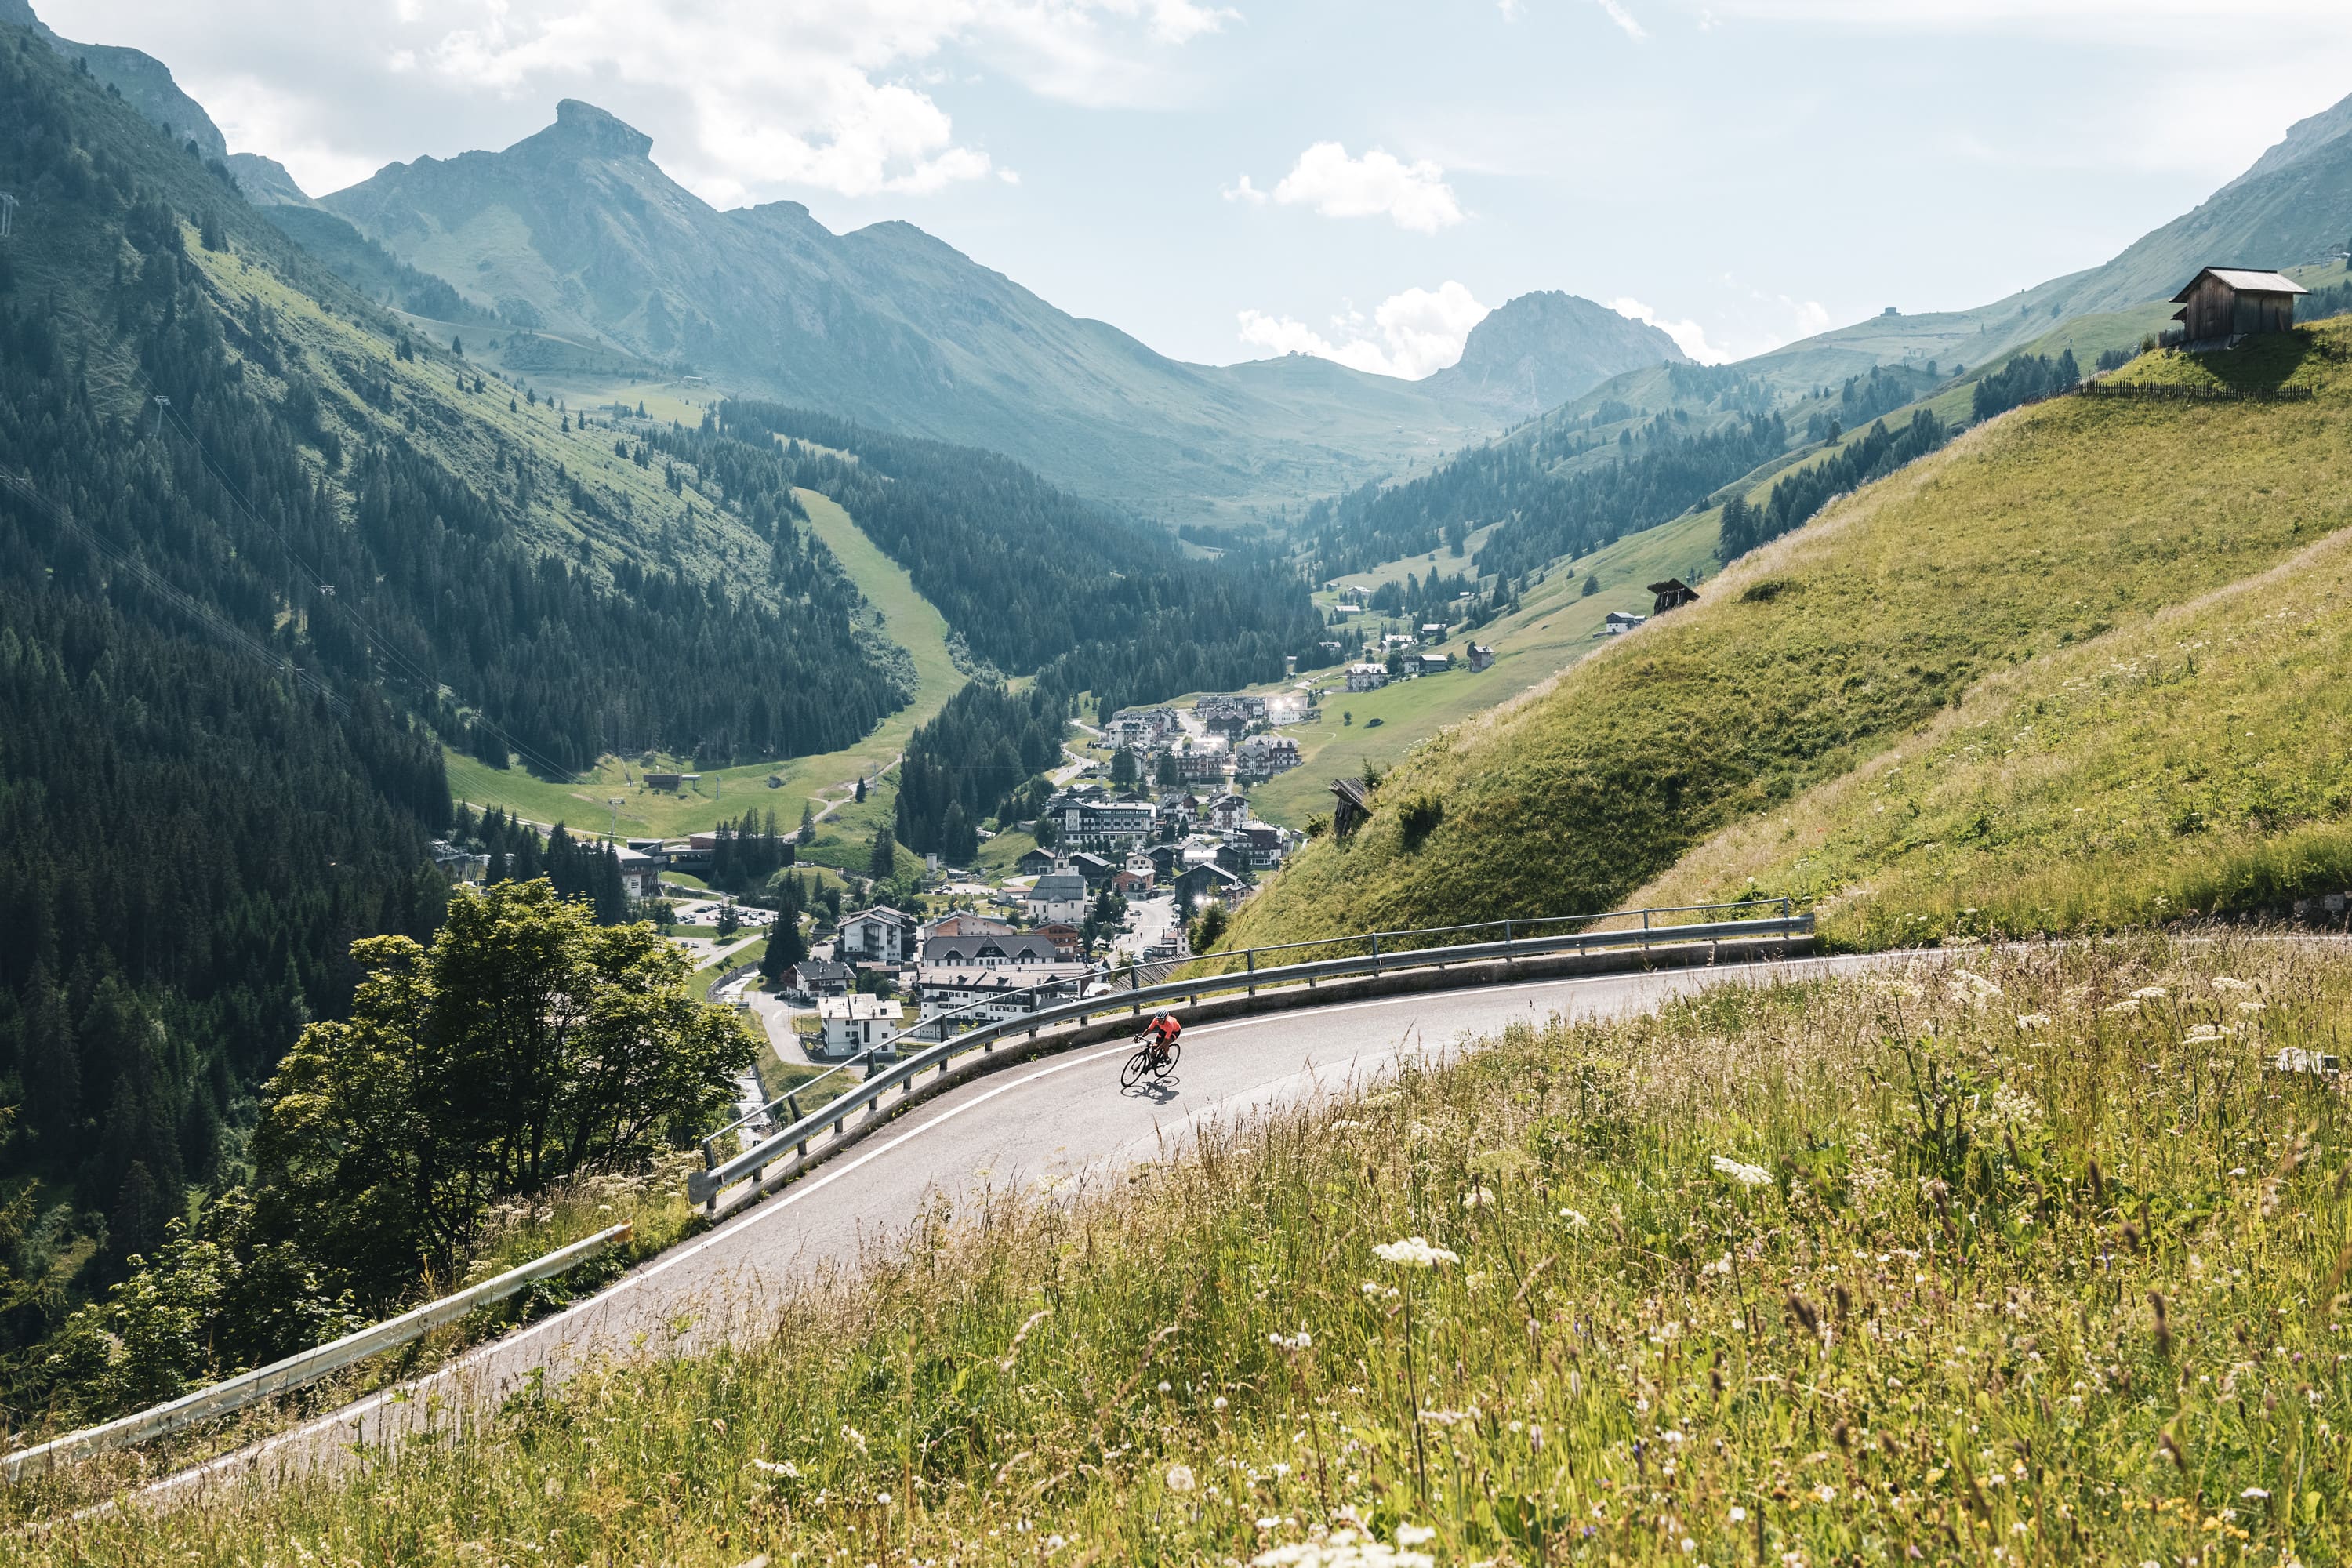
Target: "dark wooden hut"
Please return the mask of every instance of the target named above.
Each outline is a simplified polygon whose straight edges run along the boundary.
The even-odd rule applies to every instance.
[[[1358,778],[1334,778],[1328,787],[1336,798],[1331,827],[1335,837],[1344,841],[1370,816],[1370,808],[1364,784]]]
[[[2225,347],[2251,334],[2288,331],[2294,325],[2294,299],[2308,290],[2276,271],[2210,267],[2202,269],[2174,299],[2184,307],[2173,319],[2181,322],[2184,347]]]
[[[1647,585],[1647,590],[1655,595],[1653,614],[1663,614],[1671,609],[1688,603],[1695,602],[1700,597],[1696,590],[1676,579],[1671,578]]]

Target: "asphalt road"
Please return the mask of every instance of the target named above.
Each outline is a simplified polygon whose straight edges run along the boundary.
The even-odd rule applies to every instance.
[[[855,1263],[862,1247],[892,1243],[940,1197],[1104,1173],[1174,1152],[1198,1124],[1299,1102],[1387,1074],[1403,1060],[1434,1062],[1516,1022],[1634,1014],[1675,994],[1794,973],[1846,972],[1871,960],[1825,959],[1738,967],[1594,976],[1351,1003],[1189,1027],[1180,1066],[1168,1081],[1123,1094],[1117,1084],[1126,1042],[1085,1047],[980,1078],[930,1101],[708,1234],[650,1260],[593,1298],[477,1351],[440,1372],[157,1484],[153,1491],[182,1498],[205,1488],[348,1462],[352,1442],[378,1443],[491,1407],[536,1369],[556,1383],[591,1356],[681,1353],[773,1321],[761,1307],[828,1267]]]

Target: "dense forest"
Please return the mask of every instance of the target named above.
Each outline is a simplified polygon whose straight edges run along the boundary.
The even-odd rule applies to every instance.
[[[705,428],[657,437],[666,448],[713,478],[728,496],[758,498],[804,487],[832,497],[909,575],[975,655],[1001,670],[1037,673],[1040,685],[1065,694],[1091,691],[1101,712],[1197,689],[1226,689],[1280,678],[1286,655],[1312,655],[1322,630],[1297,567],[1278,554],[1243,549],[1212,561],[1190,560],[1168,535],[1063,492],[1009,458],[948,444],[876,432],[836,418],[768,404],[730,401]]]
[[[1502,523],[1476,552],[1480,574],[1516,579],[1562,555],[1580,554],[1623,536],[1669,521],[1785,448],[1788,434],[1780,417],[1766,414],[1693,435],[1685,419],[1663,416],[1643,426],[1638,442],[1624,431],[1623,457],[1564,471],[1559,466],[1585,448],[1574,426],[1465,451],[1426,476],[1394,486],[1368,486],[1310,509],[1306,519],[1319,577],[1327,577],[1447,546],[1458,556],[1469,531],[1489,523]]]
[[[480,845],[509,876],[542,875],[607,924],[625,916],[614,858],[599,845],[499,819],[453,821],[440,742],[562,769],[618,742],[763,757],[844,744],[905,700],[903,658],[857,625],[866,609],[846,576],[789,512],[734,533],[767,552],[739,589],[705,567],[724,552],[624,548],[641,535],[671,542],[713,503],[675,489],[676,514],[618,516],[612,487],[587,482],[583,434],[567,416],[488,422],[508,402],[454,354],[420,342],[316,263],[98,83],[17,30],[0,28],[0,184],[20,202],[0,253],[0,1180],[21,1223],[0,1224],[0,1278],[14,1278],[0,1324],[0,1357],[43,1339],[75,1303],[154,1250],[197,1186],[217,1187],[244,1171],[257,1089],[307,1022],[343,1015],[358,981],[355,940],[432,932],[449,895],[426,850],[445,832]]]
[[[1056,694],[1037,687],[1017,693],[994,681],[974,681],[952,697],[935,719],[914,731],[901,763],[894,826],[896,841],[918,852],[938,852],[950,865],[969,865],[978,852],[978,826],[1003,811],[1009,798],[1059,761],[1067,716],[1066,703]]]
[[[1738,496],[1724,504],[1718,557],[1727,563],[1759,545],[1800,527],[1836,496],[1856,489],[1944,446],[1950,432],[1930,411],[1922,408],[1898,432],[1890,432],[1883,421],[1823,461],[1795,470],[1776,483],[1763,505],[1751,505]]]
[[[1979,380],[1972,390],[1972,420],[1979,423],[2025,404],[2062,394],[2074,388],[2081,379],[2079,367],[2071,348],[2055,357],[2020,354]]]

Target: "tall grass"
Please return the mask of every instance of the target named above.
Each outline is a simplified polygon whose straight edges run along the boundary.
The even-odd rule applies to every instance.
[[[2342,1047],[2352,960],[2334,950],[2228,936],[1956,956],[1847,982],[1723,988],[1634,1022],[1522,1027],[1465,1062],[1311,1110],[1208,1131],[1190,1153],[1075,1187],[943,1200],[855,1268],[755,1309],[764,1330],[702,1359],[621,1363],[510,1402],[472,1432],[296,1486],[233,1491],[164,1515],[131,1509],[11,1533],[5,1556],[97,1563],[1359,1563],[1369,1537],[1404,1563],[2338,1562],[2352,1515],[2347,1331],[2352,1211],[2338,1080],[2270,1070],[2280,1050]],[[8,1500],[21,1520],[52,1500],[34,1490]]]

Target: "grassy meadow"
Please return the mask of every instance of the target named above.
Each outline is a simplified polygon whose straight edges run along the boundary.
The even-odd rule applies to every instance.
[[[1705,599],[1611,644],[1520,700],[1430,737],[1381,784],[1371,822],[1349,842],[1314,844],[1242,911],[1233,941],[1612,907],[1723,828],[1756,819],[1900,744],[1996,672],[2097,638],[2269,570],[2352,521],[2352,448],[2342,437],[2352,405],[2352,322],[2300,332],[2284,349],[2309,401],[2200,403],[2069,397],[2016,411],[1828,509],[1808,527],[1750,555],[1715,579]],[[2116,374],[2118,383],[2195,373],[2178,354],[2155,354]],[[1409,847],[1402,826],[1406,806],[1428,802],[1442,816]]]
[[[1725,988],[1645,1018],[1523,1026],[1443,1071],[1409,1073],[1335,1104],[1209,1130],[1185,1156],[1055,1193],[1003,1191],[933,1211],[852,1268],[775,1305],[767,1331],[720,1356],[612,1367],[509,1404],[464,1443],[419,1445],[332,1480],[233,1492],[163,1516],[126,1508],[10,1532],[0,1555],[21,1562],[382,1564],[460,1561],[711,1565],[770,1563],[2340,1563],[2352,1532],[2352,1379],[2347,1373],[2352,1209],[2337,1082],[2265,1070],[2280,1049],[2344,1050],[2352,961],[2321,946],[2226,936],[1959,953],[1848,979]],[[70,1499],[45,1485],[10,1494],[17,1521]]]

